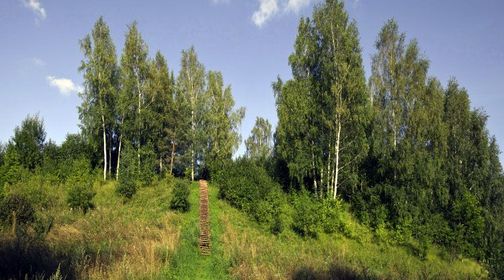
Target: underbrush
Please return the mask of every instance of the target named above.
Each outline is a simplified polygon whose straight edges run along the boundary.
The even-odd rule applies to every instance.
[[[219,197],[236,209],[222,212],[221,222],[226,226],[223,239],[226,257],[231,260],[233,275],[240,279],[430,279],[479,279],[487,277],[486,271],[476,262],[453,255],[427,241],[414,239],[408,228],[391,229],[382,223],[373,228],[359,222],[352,215],[348,204],[340,200],[317,198],[303,190],[291,193],[283,193],[280,186],[270,178],[263,167],[245,159],[239,159],[225,168],[225,176],[217,176],[215,182],[220,186]],[[247,215],[248,219],[241,214],[237,210]]]
[[[437,250],[431,250],[425,261],[411,254],[407,248],[376,242],[371,232],[361,225],[348,223],[348,225],[359,238],[349,238],[341,234],[320,232],[317,239],[311,238],[304,238],[291,231],[286,231],[278,235],[272,235],[260,225],[252,221],[237,210],[230,207],[223,201],[219,201],[223,208],[219,220],[224,229],[221,240],[225,259],[230,259],[232,276],[238,279],[482,279],[486,278],[485,272],[476,262],[466,259],[446,260],[440,257]]]
[[[34,217],[21,233],[17,233],[20,229],[12,230],[12,222],[3,223],[0,233],[0,254],[5,265],[0,265],[0,275],[15,278],[46,279],[54,275],[66,279],[144,279],[155,278],[170,259],[179,242],[180,230],[180,215],[170,210],[170,202],[175,179],[166,179],[149,186],[140,188],[136,194],[125,203],[124,199],[116,193],[116,182],[96,182],[85,189],[79,184],[79,193],[71,195],[75,198],[71,203],[69,196],[76,187],[69,184],[52,185],[42,177],[35,176],[13,185],[7,186],[4,191],[6,197],[17,195],[24,197],[34,210]],[[74,201],[83,201],[72,208]],[[85,213],[80,205],[88,206]],[[97,193],[93,198],[92,193]]]

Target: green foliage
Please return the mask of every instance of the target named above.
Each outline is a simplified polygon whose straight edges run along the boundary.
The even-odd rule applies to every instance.
[[[343,211],[342,204],[341,200],[337,199],[336,200],[332,199],[324,199],[321,203],[319,211],[320,218],[324,232],[329,233],[339,232],[343,233],[348,234],[347,230],[343,221],[341,215]]]
[[[83,103],[79,106],[79,116],[81,123],[83,134],[95,149],[101,149],[103,161],[103,178],[105,181],[107,170],[112,161],[108,158],[109,152],[112,148],[112,141],[113,129],[115,125],[115,112],[116,108],[114,103],[117,98],[119,75],[115,46],[110,35],[110,29],[101,16],[96,22],[90,35],[88,35],[80,41],[80,46],[84,57],[78,70],[83,73],[85,86],[83,91],[79,93]]]
[[[298,187],[303,186],[319,195],[325,192],[325,196],[334,198],[339,190],[344,194],[357,186],[361,174],[358,170],[360,162],[365,158],[368,148],[365,129],[369,121],[369,107],[356,24],[348,19],[343,3],[339,1],[326,1],[315,7],[312,18],[301,18],[293,52],[289,57],[293,79],[284,83],[279,79],[273,86],[277,105],[278,123],[275,135],[275,154],[287,164],[290,184]],[[326,182],[327,188],[322,188],[323,182]]]
[[[0,204],[0,219],[3,223],[8,225],[12,224],[15,217],[16,224],[22,225],[26,225],[35,222],[35,210],[30,201],[21,195],[15,194],[10,194],[3,198]]]
[[[177,99],[181,102],[179,110],[181,118],[179,120],[184,126],[188,130],[184,136],[187,140],[187,152],[184,159],[190,169],[189,175],[186,171],[186,176],[190,175],[192,180],[194,180],[196,169],[197,160],[202,157],[204,142],[204,133],[202,128],[204,124],[204,113],[207,106],[205,103],[205,66],[199,61],[194,46],[189,49],[182,51],[181,65],[176,84],[178,95]]]
[[[316,238],[318,235],[322,225],[321,222],[319,210],[321,205],[305,191],[303,191],[298,195],[294,197],[294,204],[293,202],[295,212],[293,220],[293,230],[302,236]]]
[[[226,200],[235,207],[242,210],[255,220],[260,223],[268,225],[272,231],[281,231],[284,227],[283,220],[284,210],[283,206],[286,202],[281,193],[280,186],[269,177],[264,167],[258,165],[252,160],[245,158],[241,158],[233,162],[229,162],[220,173],[215,174],[214,179],[219,186],[219,194],[220,198]]]
[[[204,115],[204,130],[206,147],[205,158],[205,163],[211,171],[217,171],[223,168],[225,163],[231,160],[233,154],[238,148],[241,138],[238,130],[242,120],[245,115],[245,108],[241,107],[236,110],[233,109],[235,103],[232,94],[230,86],[224,87],[223,74],[219,72],[209,71],[207,75],[207,90],[205,94],[205,104],[201,104],[208,107]]]
[[[453,246],[465,254],[473,256],[478,256],[482,253],[481,248],[484,231],[484,221],[481,208],[476,198],[470,192],[464,192],[459,199],[455,200],[451,213],[451,217],[450,221],[454,230]]]
[[[28,115],[23,121],[21,125],[15,128],[14,135],[12,141],[15,150],[19,157],[19,161],[22,166],[30,170],[33,170],[41,165],[43,160],[43,152],[46,134],[43,122],[38,116],[32,116]]]
[[[119,181],[116,187],[116,192],[122,196],[127,199],[131,199],[135,194],[140,184],[139,181],[139,175],[140,169],[137,155],[132,147],[126,142],[124,145],[124,149],[122,153],[122,163],[121,176],[119,177]]]
[[[170,201],[170,207],[173,211],[174,210],[182,212],[185,212],[189,211],[190,207],[190,202],[189,204],[188,198],[190,193],[189,184],[190,183],[185,180],[177,180],[174,187],[173,191],[173,195]]]
[[[21,164],[19,156],[13,144],[9,143],[6,148],[2,165],[0,165],[0,187],[7,183],[12,184],[17,182],[28,175],[28,172]]]
[[[116,188],[116,192],[127,199],[131,199],[135,194],[137,191],[137,183],[131,177],[123,175],[124,176],[121,176],[118,184]]]
[[[85,215],[89,209],[94,209],[94,204],[92,200],[97,193],[93,191],[92,184],[79,184],[72,186],[68,193],[67,200],[68,205],[72,208],[78,209],[82,210]]]
[[[257,117],[253,128],[249,137],[245,140],[246,154],[249,157],[256,160],[260,160],[264,161],[271,155],[272,151],[272,139],[273,141],[272,133],[272,129],[271,125],[268,120],[261,117]]]

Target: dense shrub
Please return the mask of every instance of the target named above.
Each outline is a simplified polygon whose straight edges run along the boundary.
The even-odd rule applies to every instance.
[[[227,164],[221,173],[214,173],[213,177],[219,186],[219,197],[227,201],[232,205],[248,214],[252,218],[258,222],[269,226],[272,231],[277,233],[283,230],[284,226],[282,210],[282,205],[286,203],[281,192],[281,188],[267,173],[263,166],[259,165],[248,159],[243,158]]]
[[[177,180],[174,187],[173,194],[172,198],[170,202],[170,208],[177,211],[186,212],[190,209],[190,205],[188,199],[190,190],[189,189],[189,184],[187,181],[183,180]]]
[[[68,194],[67,202],[71,208],[79,209],[83,211],[85,215],[89,209],[93,209],[94,207],[92,200],[96,194],[93,190],[91,184],[77,184],[71,188]]]
[[[310,196],[307,191],[303,191],[294,197],[294,207],[295,215],[294,213],[293,223],[292,227],[295,232],[302,236],[316,238],[320,229],[321,229],[322,223],[320,213],[320,203]]]
[[[135,180],[128,176],[121,176],[118,184],[116,188],[116,192],[122,196],[128,199],[131,199],[136,192],[137,190],[137,186]]]
[[[121,155],[121,164],[120,171],[119,182],[116,188],[116,192],[127,199],[131,199],[136,192],[139,184],[139,179],[138,160],[134,150],[129,144],[125,143],[124,150]]]
[[[340,232],[345,233],[346,229],[341,217],[342,209],[341,201],[338,199],[334,200],[329,198],[330,199],[325,199],[321,202],[320,209],[320,216],[323,232],[329,233]]]
[[[29,224],[35,222],[35,211],[32,205],[29,200],[22,196],[17,194],[10,194],[5,197],[0,203],[0,219],[4,224],[8,224],[12,223],[13,215],[15,212],[16,220],[16,224],[23,225]]]
[[[25,199],[28,200],[35,210],[42,211],[52,208],[58,204],[58,192],[52,183],[50,178],[40,172],[36,172],[34,173],[28,174],[12,185],[5,185],[5,193],[16,194],[21,196]]]

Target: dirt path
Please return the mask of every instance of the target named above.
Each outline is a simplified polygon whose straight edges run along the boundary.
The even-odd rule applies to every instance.
[[[210,231],[209,212],[208,187],[207,181],[203,180],[199,180],[200,200],[200,226],[199,245],[200,253],[203,255],[210,255],[211,253]]]

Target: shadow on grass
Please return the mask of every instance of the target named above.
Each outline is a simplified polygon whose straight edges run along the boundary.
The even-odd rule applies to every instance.
[[[365,271],[361,272],[356,272],[355,270],[342,266],[334,265],[327,271],[317,271],[311,268],[307,267],[302,267],[297,270],[293,275],[292,279],[295,280],[374,280],[379,278],[374,277],[370,275]]]
[[[16,238],[2,238],[0,241],[0,279],[47,279],[59,272],[61,279],[75,279],[76,275],[71,258],[55,252],[44,242],[40,240],[28,240]]]

